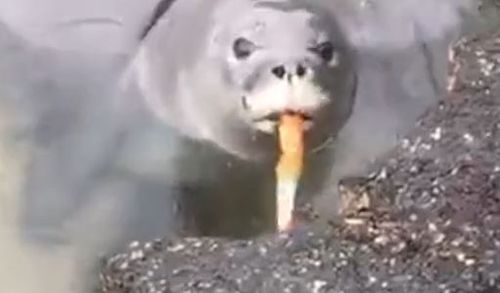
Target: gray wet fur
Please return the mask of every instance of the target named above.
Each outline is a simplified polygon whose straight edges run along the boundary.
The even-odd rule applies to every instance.
[[[316,135],[318,128],[310,134],[311,149],[323,143],[326,135],[337,132],[351,112],[351,108],[355,91],[355,76],[352,57],[348,46],[336,23],[326,14],[312,13],[299,6],[290,12],[278,6],[274,7],[264,1],[244,1],[217,1],[209,3],[202,1],[188,1],[175,3],[170,10],[147,35],[131,67],[130,77],[139,87],[151,108],[162,120],[178,129],[182,134],[197,140],[204,140],[239,158],[247,160],[275,159],[276,147],[275,137],[261,134],[250,127],[252,115],[243,109],[241,99],[245,96],[251,105],[253,92],[277,80],[271,69],[282,65],[291,71],[300,64],[314,72],[314,83],[328,94],[329,106],[315,117],[321,129],[320,135]],[[333,67],[324,64],[316,54],[307,50],[323,40],[330,40],[336,47],[339,64]],[[239,36],[248,38],[260,48],[245,61],[233,60],[232,45]],[[184,29],[188,25],[193,28],[193,34],[186,35]],[[293,29],[297,34],[287,34],[287,29]],[[253,8],[256,12],[248,15]],[[200,7],[199,11],[191,8]]]
[[[6,138],[20,140],[29,145],[26,156],[29,163],[20,176],[27,181],[19,183],[22,193],[2,196],[2,210],[10,211],[0,224],[2,259],[12,260],[12,267],[1,266],[0,291],[13,290],[11,281],[21,274],[28,280],[15,283],[17,293],[41,292],[88,292],[93,276],[87,272],[97,264],[96,257],[101,253],[109,252],[133,240],[147,240],[178,231],[177,222],[187,214],[183,210],[206,204],[209,208],[199,211],[195,209],[190,213],[223,212],[210,205],[214,193],[227,200],[233,190],[240,190],[242,186],[251,186],[254,192],[235,206],[240,208],[226,214],[234,219],[252,214],[257,219],[269,219],[273,202],[273,159],[252,162],[254,149],[260,154],[260,146],[252,148],[252,156],[244,156],[244,151],[228,152],[232,148],[214,136],[202,136],[193,126],[210,126],[205,119],[201,124],[192,123],[193,113],[175,118],[189,118],[185,125],[162,121],[151,114],[151,105],[142,100],[149,94],[130,84],[140,50],[158,46],[155,61],[164,65],[163,70],[174,68],[172,82],[179,73],[199,63],[204,53],[196,49],[211,26],[208,17],[228,0],[209,1],[183,0],[174,3],[140,43],[139,37],[148,19],[135,20],[134,32],[124,24],[124,38],[110,38],[109,50],[96,50],[96,44],[86,44],[75,36],[48,41],[22,28],[23,21],[7,17],[3,19],[9,26],[1,27],[1,43],[2,107],[21,114],[8,119]],[[308,1],[310,7],[318,6],[335,16],[353,53],[358,82],[354,109],[346,124],[328,125],[338,137],[313,155],[331,172],[318,168],[305,180],[318,196],[327,214],[333,214],[335,203],[334,190],[321,188],[313,179],[333,185],[341,175],[363,171],[367,162],[394,144],[396,135],[404,132],[422,112],[444,92],[447,44],[456,37],[461,1],[442,1],[439,5],[426,1],[406,1],[399,11],[386,0],[367,2],[377,9],[356,8],[352,1],[315,1]],[[204,226],[197,225],[207,233],[218,226],[221,233],[236,229],[209,217]],[[175,43],[161,43],[164,30],[176,33]],[[302,1],[265,1],[273,5],[302,5]],[[253,1],[233,0],[235,4],[249,5]],[[141,17],[155,9],[152,5],[140,13]],[[258,201],[253,199],[258,193],[270,195]],[[158,53],[163,50],[170,52],[170,58]],[[169,27],[167,19],[174,19],[174,27]],[[412,34],[412,25],[418,28],[419,34]],[[199,103],[198,110],[206,109],[207,104]],[[175,92],[172,86],[160,92]],[[191,75],[194,83],[202,78]]]
[[[314,82],[323,87],[332,101],[314,117],[318,125],[310,132],[311,150],[325,141],[343,125],[350,113],[355,91],[355,75],[346,43],[338,31],[335,23],[320,26],[333,29],[325,31],[324,37],[338,44],[339,64],[335,67],[326,66],[312,53],[307,52],[308,46],[316,41],[309,27],[308,21],[316,21],[310,13],[297,14],[299,18],[288,18],[298,24],[296,31],[303,30],[298,36],[287,40],[296,45],[290,57],[274,46],[279,42],[264,38],[266,30],[281,29],[261,15],[259,19],[269,22],[261,34],[252,35],[248,28],[253,29],[254,21],[244,22],[241,28],[236,27],[240,22],[227,20],[227,16],[239,11],[248,11],[258,2],[236,1],[213,2],[175,2],[170,10],[147,35],[122,82],[123,89],[128,93],[137,91],[147,102],[144,106],[157,115],[159,121],[172,129],[170,144],[176,143],[181,146],[169,159],[161,159],[169,166],[168,174],[156,178],[186,191],[178,202],[185,203],[194,215],[206,214],[195,223],[196,229],[203,234],[236,235],[247,235],[263,229],[267,231],[273,226],[274,194],[274,168],[277,158],[277,141],[274,135],[264,134],[253,128],[250,115],[246,111],[241,101],[242,96],[251,96],[253,89],[245,87],[247,78],[259,75],[254,87],[258,87],[276,79],[271,70],[275,65],[293,64],[305,56],[312,64],[309,70],[317,70],[317,78]],[[310,152],[301,190],[302,195],[318,193],[328,169],[331,152]],[[262,53],[255,63],[250,59],[231,65],[229,59],[233,58],[232,45],[242,34],[262,47]],[[137,158],[129,154],[126,149],[120,163],[131,172],[137,173],[140,169]],[[129,141],[143,141],[142,131],[137,131],[129,137]],[[197,34],[186,36],[182,28],[189,24]],[[224,203],[227,211],[217,211],[217,203]],[[207,19],[214,19],[213,28],[206,25]],[[155,172],[145,169],[139,171],[150,174]],[[287,20],[287,14],[282,14],[283,21]],[[264,14],[276,11],[265,9]],[[157,158],[166,157],[163,151]],[[191,202],[195,202],[195,209],[190,207]],[[178,47],[186,48],[181,52]]]

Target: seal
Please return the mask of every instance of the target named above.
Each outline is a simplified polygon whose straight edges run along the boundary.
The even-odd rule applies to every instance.
[[[350,115],[354,99],[356,79],[351,50],[338,25],[332,17],[304,1],[229,1],[219,0],[209,3],[197,0],[170,2],[170,8],[148,32],[131,67],[132,75],[148,103],[149,108],[163,121],[185,135],[196,140],[209,141],[225,152],[247,160],[270,158],[276,151],[274,134],[279,114],[285,111],[296,111],[308,116],[310,129],[308,141],[310,149],[324,142],[326,138],[340,129]],[[186,35],[185,26],[193,27],[192,32]]]
[[[175,140],[180,139],[199,149],[196,156],[182,154],[188,148],[180,148],[175,156],[183,159],[175,160],[175,170],[182,170],[187,166],[205,166],[211,171],[177,172],[174,180],[166,179],[178,186],[196,185],[196,195],[216,203],[259,201],[267,202],[275,196],[272,187],[275,183],[273,172],[279,153],[277,130],[280,115],[287,112],[298,112],[306,119],[305,160],[306,167],[299,194],[314,194],[320,187],[328,169],[331,148],[318,153],[312,152],[333,137],[344,124],[351,113],[356,91],[356,75],[354,55],[338,24],[332,16],[306,1],[277,1],[219,0],[209,3],[197,0],[171,2],[169,9],[158,18],[144,36],[143,41],[123,83],[125,90],[135,89],[144,100],[147,108],[169,129]],[[215,206],[212,212],[217,221],[228,223],[242,223],[236,219],[225,219]],[[185,26],[193,27],[192,34],[185,35]],[[181,195],[179,200],[184,201],[190,195]],[[228,226],[221,223],[210,228]],[[247,230],[248,228],[236,227],[232,229]]]

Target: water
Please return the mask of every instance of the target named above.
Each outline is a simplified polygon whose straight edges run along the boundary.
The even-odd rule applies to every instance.
[[[58,52],[28,50],[23,41],[10,34],[6,26],[0,29],[0,103],[0,292],[31,293],[49,293],[88,292],[91,280],[74,276],[87,276],[88,270],[93,268],[95,254],[121,248],[117,244],[139,239],[147,240],[166,235],[173,230],[173,218],[179,217],[179,210],[188,207],[191,211],[186,222],[196,214],[203,233],[244,236],[269,227],[272,220],[273,198],[248,199],[226,192],[216,200],[206,197],[192,198],[174,203],[164,196],[169,185],[164,178],[174,178],[172,172],[181,172],[192,175],[191,182],[199,182],[199,177],[210,177],[212,164],[189,166],[165,166],[172,161],[170,155],[186,145],[173,145],[164,134],[165,129],[146,115],[129,116],[126,125],[121,124],[123,116],[110,115],[115,93],[111,84],[123,68],[126,54],[110,59],[107,51],[83,58],[74,51]],[[485,22],[468,26],[470,32],[488,30],[500,26],[500,9],[495,1],[486,1],[482,11]],[[359,146],[366,145],[366,138],[360,137],[356,145],[347,143],[343,147],[346,155],[362,158],[370,151]],[[395,66],[413,57],[414,48],[402,53]],[[370,143],[384,149],[386,136],[380,135],[379,140],[373,139]],[[353,163],[340,158],[338,166],[343,171],[352,167]],[[123,130],[133,125],[134,135],[124,141]],[[268,166],[269,172],[265,177],[272,177],[272,166]],[[29,195],[27,199],[18,196],[26,191]],[[393,121],[387,121],[388,130],[392,125]],[[218,162],[232,163],[224,158]],[[373,131],[366,127],[366,135]],[[267,185],[267,193],[274,187]],[[419,69],[419,76],[426,74]],[[201,150],[188,153],[199,154]]]

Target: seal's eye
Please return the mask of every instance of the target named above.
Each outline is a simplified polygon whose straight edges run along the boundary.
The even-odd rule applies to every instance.
[[[245,59],[249,57],[253,52],[256,48],[256,45],[247,39],[243,38],[240,37],[235,40],[233,44],[233,50],[234,54],[237,59]]]
[[[334,51],[334,47],[332,43],[327,41],[327,42],[320,43],[320,44],[315,47],[311,49],[313,51],[321,57],[324,61],[328,62],[332,61],[335,52]]]

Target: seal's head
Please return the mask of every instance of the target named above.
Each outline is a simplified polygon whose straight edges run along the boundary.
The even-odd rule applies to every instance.
[[[330,136],[335,134],[349,116],[354,97],[355,79],[352,56],[347,43],[338,26],[331,16],[308,6],[295,4],[290,1],[255,1],[248,10],[241,9],[242,14],[235,14],[225,22],[218,18],[218,28],[215,32],[211,50],[218,58],[225,80],[238,96],[226,97],[238,103],[239,108],[238,112],[250,128],[263,134],[275,135],[280,115],[285,112],[299,112],[307,119],[308,140],[311,148],[320,144]]]
[[[274,154],[277,150],[275,133],[280,114],[287,112],[297,112],[307,119],[306,148],[310,150],[324,142],[341,128],[351,113],[356,82],[352,55],[339,27],[331,15],[316,8],[307,1],[281,0],[219,0],[219,5],[206,20],[207,29],[195,61],[183,73],[185,99],[193,101],[183,103],[192,107],[190,113],[196,113],[198,129],[204,138],[241,157],[256,158],[262,155]]]

